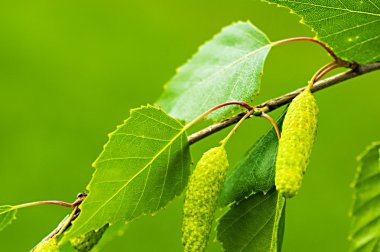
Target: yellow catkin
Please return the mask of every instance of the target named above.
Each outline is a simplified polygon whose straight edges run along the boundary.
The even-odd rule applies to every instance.
[[[228,167],[227,154],[223,146],[220,147],[213,148],[203,154],[203,155],[190,178],[187,191],[186,192],[183,215],[183,226],[182,228],[183,236],[182,240],[184,245],[184,252],[202,252],[206,249],[215,211],[217,207],[217,203],[218,197],[223,187]]]
[[[282,126],[282,136],[279,144],[276,165],[276,169],[275,184],[278,191],[288,198],[290,198],[296,195],[301,186],[303,177],[309,162],[312,148],[316,134],[318,109],[314,96],[311,93],[309,88],[307,88],[297,96],[290,104]]]
[[[39,244],[34,248],[33,252],[59,252],[58,245],[56,239],[51,239],[44,241]]]
[[[70,240],[71,245],[78,251],[81,252],[87,252],[91,250],[99,241],[108,227],[108,224],[96,231],[94,230],[86,233]]]

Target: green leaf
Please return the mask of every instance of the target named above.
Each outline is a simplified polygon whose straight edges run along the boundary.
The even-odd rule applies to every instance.
[[[353,185],[355,190],[354,195],[354,203],[350,215],[352,219],[349,238],[351,244],[350,251],[360,252],[363,251],[374,252],[380,251],[380,169],[380,153],[380,142],[377,142],[368,147],[364,153],[358,157],[359,165],[358,167],[355,181]]]
[[[158,104],[173,117],[187,121],[190,121],[207,110],[219,104],[229,101],[237,100],[249,102],[259,93],[261,78],[265,59],[271,47],[270,41],[264,33],[248,22],[239,22],[225,28],[209,42],[202,46],[192,59],[179,69],[176,75],[169,81]],[[212,113],[208,118],[219,119],[240,110],[235,106],[230,106]]]
[[[281,251],[283,236],[285,217],[285,199],[274,189],[266,194],[259,193],[251,196],[238,204],[234,204],[229,211],[220,219],[217,231],[217,236],[223,247],[226,252],[274,252]]]
[[[13,206],[6,205],[4,206],[0,206],[0,231],[1,231],[15,219],[16,219],[16,217],[17,209]]]
[[[92,250],[98,243],[102,238],[104,233],[106,232],[109,226],[109,224],[107,224],[98,230],[93,230],[91,231],[76,237],[70,240],[71,245],[78,251],[81,252],[87,252]]]
[[[380,60],[380,55],[379,51],[380,45],[380,31],[379,27],[380,15],[380,0],[364,0],[358,1],[332,0],[328,1],[324,0],[263,0],[267,2],[275,3],[279,6],[288,8],[302,18],[301,22],[311,27],[316,34],[316,38],[325,43],[333,50],[335,54],[345,60],[363,63],[375,62]]]
[[[273,127],[269,132],[256,142],[244,156],[237,165],[228,175],[222,193],[220,197],[219,204],[223,206],[235,201],[240,201],[255,193],[260,192],[266,193],[274,186],[275,168],[278,143],[278,138]],[[285,112],[277,122],[280,130],[285,116]]]
[[[144,214],[153,213],[165,206],[168,202],[181,193],[186,185],[190,171],[190,157],[189,146],[184,127],[176,120],[170,117],[161,110],[150,106],[132,110],[129,118],[114,132],[109,135],[109,140],[101,154],[94,164],[96,169],[92,179],[88,186],[89,194],[86,199],[81,205],[81,212],[79,216],[74,222],[73,226],[64,237],[64,242],[92,230],[96,230],[108,223],[111,225],[119,221],[128,222]]]

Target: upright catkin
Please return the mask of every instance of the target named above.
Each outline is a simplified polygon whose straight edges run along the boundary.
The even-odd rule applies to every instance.
[[[203,154],[194,171],[190,178],[186,194],[183,213],[183,225],[182,229],[183,235],[182,239],[185,252],[201,252],[205,251],[210,233],[215,211],[217,207],[217,203],[218,197],[223,187],[228,167],[227,153],[222,145],[211,149]]]
[[[106,225],[101,228],[97,231],[93,230],[81,235],[70,240],[71,245],[78,251],[81,252],[86,252],[91,251],[91,250],[99,241],[109,226],[107,223]]]
[[[309,86],[304,91],[299,94],[290,104],[282,126],[282,135],[279,144],[276,165],[276,169],[275,184],[278,191],[283,194],[284,197],[290,198],[296,195],[301,186],[303,177],[309,162],[312,148],[315,139],[317,127],[317,122],[318,108],[314,96],[312,95]]]

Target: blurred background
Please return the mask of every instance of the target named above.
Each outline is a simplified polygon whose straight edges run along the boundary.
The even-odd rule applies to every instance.
[[[314,36],[308,28],[298,23],[298,18],[287,11],[257,0],[215,1],[194,0],[189,2],[169,0],[85,1],[27,1],[2,1],[0,8],[0,205],[50,199],[74,201],[77,194],[85,189],[93,170],[91,164],[100,153],[109,133],[129,115],[129,109],[153,102],[160,96],[163,84],[171,78],[177,68],[196,52],[199,46],[232,22],[249,20],[266,33],[272,41],[295,36]],[[380,139],[379,82],[380,72],[376,72],[343,83],[316,94],[320,109],[319,131],[311,163],[299,196],[288,201],[285,237],[283,251],[345,251],[348,247],[347,235],[349,226],[348,212],[351,205],[352,191],[349,186],[353,179],[356,166],[355,158],[371,141]],[[267,59],[261,93],[255,103],[277,96],[304,85],[318,68],[330,60],[325,52],[314,43],[296,42],[274,48]],[[181,251],[181,204],[183,199],[179,198],[168,205],[167,209],[152,217],[146,216],[128,224],[125,234],[105,247],[103,251],[166,251]],[[20,210],[16,222],[0,233],[0,251],[28,251],[55,227],[69,210],[55,206],[40,206]],[[255,141],[271,127],[266,120],[254,119],[246,122],[228,145],[230,161],[233,165]],[[228,132],[224,131],[191,147],[195,162],[207,148],[215,144]],[[212,241],[208,251],[220,251],[220,246]],[[275,118],[280,111],[272,113]]]

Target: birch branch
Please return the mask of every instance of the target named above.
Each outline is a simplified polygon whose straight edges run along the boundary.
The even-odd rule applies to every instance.
[[[370,72],[380,69],[380,62],[370,63],[371,64],[358,65],[352,70],[342,73],[333,76],[315,83],[311,90],[312,92],[316,92],[323,89],[330,87],[334,85]],[[203,129],[189,136],[188,139],[189,143],[192,144],[233,124],[237,123],[247,112],[244,112],[237,115],[227,119],[219,123],[214,124]],[[263,103],[256,106],[254,106],[264,112],[270,112],[290,103],[297,95],[305,89],[304,87],[294,91],[276,98],[267,101]]]

